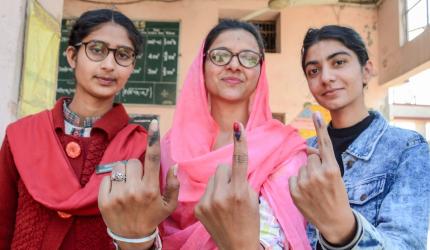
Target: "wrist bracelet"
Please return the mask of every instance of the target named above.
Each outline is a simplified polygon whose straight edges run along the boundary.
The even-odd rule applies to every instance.
[[[144,238],[126,238],[118,235],[114,233],[108,228],[107,227],[107,232],[110,237],[115,240],[118,241],[129,243],[143,243],[148,242],[155,239],[158,236],[159,232],[157,227],[154,232],[151,235],[143,237]]]

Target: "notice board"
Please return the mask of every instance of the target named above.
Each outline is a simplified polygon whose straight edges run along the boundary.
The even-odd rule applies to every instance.
[[[177,72],[179,32],[179,22],[159,22],[138,20],[133,22],[144,37],[143,53],[138,55],[134,71],[125,87],[116,97],[116,102],[132,104],[176,105]],[[58,84],[56,94],[57,99],[63,96],[72,96],[75,88],[75,81],[73,75],[73,71],[67,63],[65,51],[68,45],[68,37],[71,29],[76,19],[63,19],[62,23],[58,77]]]

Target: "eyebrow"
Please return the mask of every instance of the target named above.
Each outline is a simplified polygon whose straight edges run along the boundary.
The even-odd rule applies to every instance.
[[[344,55],[351,56],[351,54],[345,51],[340,51],[329,55],[326,59],[329,60],[339,55]],[[313,61],[306,62],[305,67],[305,68],[309,65],[314,65],[318,64],[318,61],[315,60]]]
[[[92,39],[94,40],[90,40],[87,42],[92,42],[90,41],[97,42],[101,42],[107,45],[109,49],[110,47],[111,49],[110,45],[111,44],[102,40]],[[116,49],[117,48],[127,48],[133,50],[135,49],[131,47],[126,45],[117,45]]]

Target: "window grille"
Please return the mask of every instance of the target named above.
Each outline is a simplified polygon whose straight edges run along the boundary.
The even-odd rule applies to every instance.
[[[271,21],[249,21],[253,24],[259,28],[261,34],[264,41],[265,51],[266,52],[270,53],[274,53],[279,52],[277,49],[277,22],[278,21],[275,20]]]

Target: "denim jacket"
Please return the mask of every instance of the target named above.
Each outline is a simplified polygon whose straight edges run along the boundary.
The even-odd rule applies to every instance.
[[[343,179],[348,194],[350,205],[354,212],[358,227],[356,241],[346,248],[335,248],[322,244],[323,249],[382,249],[393,250],[398,249],[411,250],[426,249],[427,234],[430,209],[430,157],[428,145],[424,138],[416,132],[390,126],[384,118],[378,113],[374,111],[375,117],[370,126],[358,136],[342,155],[344,174]],[[307,234],[314,250],[320,236],[314,226],[309,224],[307,228]],[[316,137],[308,139],[308,145],[318,147]]]

